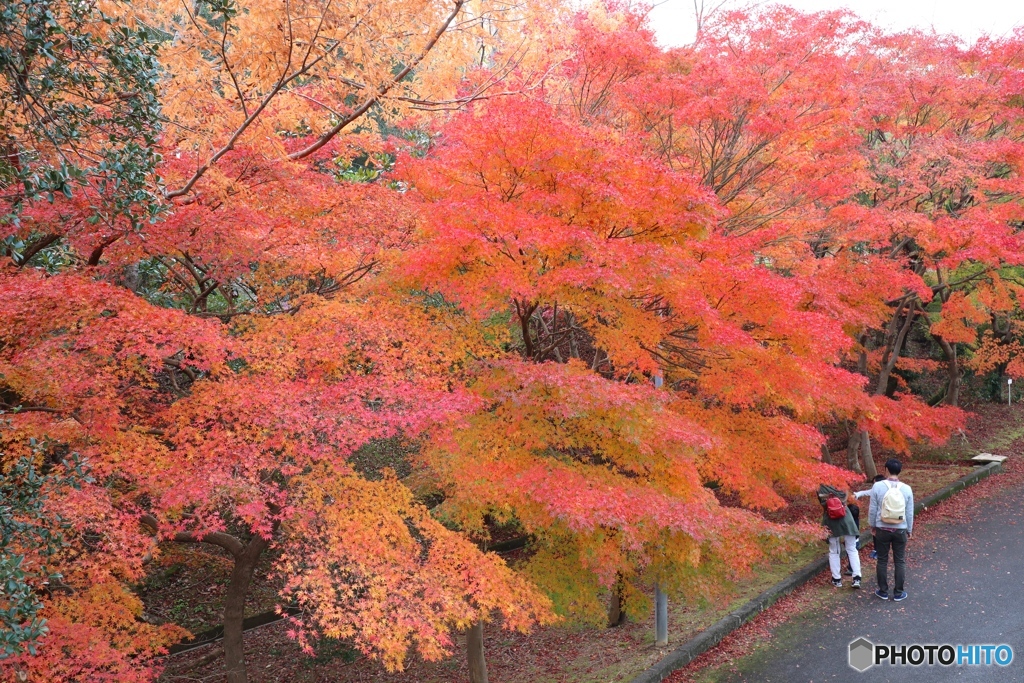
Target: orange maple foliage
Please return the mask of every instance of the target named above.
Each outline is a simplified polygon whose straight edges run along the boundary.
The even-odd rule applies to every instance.
[[[270,548],[287,597],[303,607],[293,633],[308,648],[321,637],[343,638],[397,670],[411,651],[432,660],[451,652],[454,632],[499,616],[506,627],[524,630],[562,614],[596,624],[613,589],[638,613],[653,582],[682,597],[712,594],[810,530],[769,524],[756,513],[851,473],[821,461],[822,425],[842,424],[902,451],[915,439],[942,440],[963,417],[955,408],[930,408],[893,372],[929,363],[900,357],[915,323],[957,355],[972,349],[975,370],[1021,373],[1020,308],[1020,34],[967,47],[932,35],[887,35],[843,12],[807,15],[780,8],[723,15],[685,49],[659,49],[641,11],[613,2],[573,14],[562,7],[475,2],[205,4],[196,13],[161,0],[145,0],[120,15],[177,36],[162,48],[163,159],[150,188],[166,200],[158,221],[91,220],[95,191],[24,202],[0,228],[13,260],[0,268],[0,468],[25,455],[53,463],[72,450],[86,456],[94,482],[51,503],[71,520],[64,590],[46,599],[51,632],[38,655],[17,659],[38,680],[147,680],[155,674],[152,657],[181,633],[137,621],[142,606],[130,590],[160,541],[216,544],[231,553],[234,572],[224,613],[228,680],[245,681],[240,624],[255,562]],[[351,456],[370,442],[398,435],[423,439],[412,477],[363,472]],[[338,178],[358,154],[397,164],[387,182],[351,183]],[[513,568],[481,548],[508,528],[528,539],[526,557]]]
[[[320,167],[267,159],[266,149],[240,145],[218,165],[231,175],[204,174],[189,197],[150,228],[87,221],[88,195],[27,202],[5,233],[30,240],[41,234],[70,254],[54,275],[29,267],[29,257],[5,265],[2,276],[4,465],[29,452],[30,438],[45,444],[41,457],[74,450],[86,456],[92,475],[103,483],[72,499],[82,526],[103,539],[89,544],[90,561],[108,572],[99,577],[126,607],[97,620],[79,572],[66,572],[74,597],[53,602],[48,610],[53,628],[40,656],[19,659],[39,681],[112,676],[149,678],[152,658],[181,630],[138,625],[135,640],[120,639],[121,619],[135,620],[140,606],[121,584],[141,577],[143,558],[157,550],[147,530],[158,529],[157,540],[219,544],[234,556],[235,574],[225,610],[227,666],[230,680],[245,680],[240,640],[242,611],[254,564],[272,542],[284,563],[311,539],[301,533],[304,524],[316,519],[318,537],[346,541],[328,550],[323,562],[336,563],[344,547],[382,560],[364,567],[359,581],[380,581],[427,571],[412,547],[430,542],[432,564],[465,569],[419,602],[399,601],[379,591],[345,609],[347,629],[367,633],[392,630],[392,636],[357,638],[359,647],[399,668],[410,645],[432,659],[451,648],[450,630],[503,610],[511,628],[551,619],[546,599],[502,565],[429,520],[424,507],[396,491],[362,481],[347,459],[366,442],[402,431],[408,436],[465,403],[448,378],[473,346],[473,331],[452,344],[447,312],[348,291],[384,266],[406,240],[411,226],[398,194],[379,186],[342,184]],[[378,500],[358,515],[315,515],[303,502],[322,512],[323,500],[309,493],[327,484],[314,480],[313,471],[351,486],[354,505],[359,491]],[[333,588],[324,593],[295,585],[311,622],[329,632],[338,609]],[[366,535],[375,546],[348,545],[354,524],[369,530],[398,519],[416,520],[422,533],[404,540]],[[106,660],[76,646],[73,660],[59,661],[62,644],[108,639],[121,658]],[[173,154],[161,170],[170,178],[187,171],[188,155]]]
[[[332,539],[321,562],[332,568],[351,552],[350,563],[362,563],[364,554],[376,562],[362,566],[359,581],[394,581],[454,563],[466,569],[419,603],[397,599],[392,590],[373,592],[346,606],[346,635],[358,628],[357,645],[400,668],[407,647],[414,643],[423,657],[438,657],[452,644],[448,633],[497,609],[506,612],[508,625],[523,628],[549,618],[545,601],[504,566],[435,523],[396,481],[389,485],[365,482],[346,462],[351,453],[369,441],[402,432],[411,435],[470,400],[448,390],[448,373],[462,354],[442,349],[443,330],[435,346],[421,345],[433,317],[422,309],[305,294],[287,316],[237,318],[230,337],[220,322],[143,304],[121,289],[73,275],[42,277],[35,274],[5,282],[4,318],[11,323],[5,338],[3,376],[22,408],[11,415],[6,438],[13,446],[30,436],[71,447],[87,457],[94,477],[119,486],[90,488],[80,497],[62,501],[129,561],[130,572],[120,570],[105,557],[96,558],[98,568],[123,580],[140,575],[142,554],[152,550],[150,540],[138,533],[138,514],[145,511],[163,538],[219,543],[237,555],[274,541],[282,553],[281,570],[293,581],[300,600],[326,635],[334,634],[335,590],[314,591],[307,543]],[[420,532],[403,540],[377,533],[388,520],[412,520]],[[431,562],[425,565],[410,545],[429,547]],[[406,623],[389,638],[369,637],[373,629],[391,630]],[[248,543],[230,538],[234,528],[254,536]],[[73,604],[58,603],[55,613],[75,615]],[[34,663],[53,677],[62,675],[43,661]],[[79,560],[71,581],[92,564]],[[325,508],[325,496],[340,508],[336,514]],[[351,505],[341,505],[342,495],[352,497]],[[45,375],[45,385],[29,379]],[[356,528],[373,532],[357,537]],[[416,340],[406,332],[419,328]]]
[[[694,577],[723,565],[741,573],[762,557],[761,543],[780,531],[720,505],[703,483],[713,481],[748,506],[772,509],[784,504],[780,493],[801,491],[820,479],[839,480],[843,475],[818,461],[820,437],[813,425],[839,417],[870,415],[878,435],[899,442],[905,435],[878,415],[858,376],[836,367],[853,342],[836,319],[810,305],[801,282],[742,259],[737,242],[713,229],[724,210],[692,174],[673,171],[647,155],[629,135],[560,117],[546,102],[511,99],[475,107],[448,125],[430,158],[408,164],[407,179],[425,203],[426,223],[403,271],[413,284],[435,290],[480,320],[508,317],[520,356],[480,366],[471,389],[484,400],[472,419],[458,417],[437,432],[420,460],[447,497],[442,509],[470,533],[488,536],[487,519],[516,523],[537,540],[539,550],[525,571],[560,597],[564,609],[597,620],[600,590],[619,580],[643,582],[687,575],[690,592],[709,588]],[[664,372],[672,392],[644,388],[646,376]],[[922,426],[914,435],[940,436],[940,427]],[[665,556],[664,543],[675,544],[680,555]]]

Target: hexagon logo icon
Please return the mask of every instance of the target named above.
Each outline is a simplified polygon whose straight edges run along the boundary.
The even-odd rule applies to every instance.
[[[849,665],[859,672],[864,672],[874,664],[874,644],[869,641],[865,638],[861,637],[849,644]]]

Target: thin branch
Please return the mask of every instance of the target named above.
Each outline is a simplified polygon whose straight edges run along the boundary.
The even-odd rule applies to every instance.
[[[24,267],[36,254],[60,239],[63,235],[52,233],[39,239],[21,255],[19,259],[15,259],[15,263],[20,267]]]
[[[257,108],[249,114],[228,140],[208,161],[198,168],[190,179],[180,189],[164,192],[165,198],[170,199],[183,196],[189,193],[201,177],[226,154],[234,149],[235,144],[252,124],[262,113],[273,99],[286,85],[303,75],[316,65],[338,45],[337,40],[325,49],[323,54],[312,61],[307,61],[315,43],[311,43],[300,67],[289,76],[288,72],[292,63],[294,40],[290,40],[287,60],[281,76],[268,94],[264,96]]]
[[[0,402],[0,410],[18,412],[16,413],[31,412],[40,412],[54,414],[63,414],[69,412],[65,409],[52,408],[45,406],[16,406],[4,402]]]
[[[466,0],[456,0],[454,9],[428,42],[419,55],[415,58],[391,80],[369,97],[346,117],[329,130],[318,137],[314,143],[305,148],[289,155],[289,159],[295,160],[305,158],[319,150],[346,127],[364,114],[396,85],[400,82],[427,56],[455,18],[460,12]]]
[[[238,557],[244,553],[246,547],[232,535],[222,532],[212,532],[204,534],[196,534],[189,532],[178,532],[170,539],[176,542],[183,543],[206,543],[219,546],[225,549],[234,557]],[[140,522],[155,532],[159,532],[159,524],[155,516],[149,514],[145,514],[140,517]]]
[[[208,286],[207,286],[201,291],[199,295],[193,302],[188,313],[195,313],[199,305],[205,302],[206,298],[219,286],[219,282],[215,279],[211,279]]]

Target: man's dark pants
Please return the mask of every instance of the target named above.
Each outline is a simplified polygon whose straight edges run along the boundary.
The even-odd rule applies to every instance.
[[[890,530],[878,528],[875,534],[874,543],[877,554],[876,580],[879,588],[883,593],[888,593],[887,569],[890,546],[892,550],[895,568],[894,585],[895,593],[903,592],[905,575],[905,553],[907,541],[907,530]]]

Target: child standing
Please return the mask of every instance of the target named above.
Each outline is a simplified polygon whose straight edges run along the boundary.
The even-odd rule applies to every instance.
[[[860,530],[855,526],[853,516],[846,503],[847,493],[822,483],[818,491],[818,498],[823,507],[823,524],[829,531],[829,564],[832,576],[832,582],[835,587],[841,587],[843,584],[840,572],[841,568],[840,559],[841,548],[845,546],[850,561],[853,578],[852,588],[861,588],[861,571],[859,554],[856,546]]]

